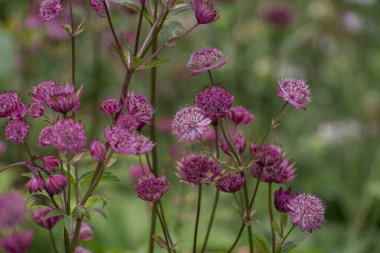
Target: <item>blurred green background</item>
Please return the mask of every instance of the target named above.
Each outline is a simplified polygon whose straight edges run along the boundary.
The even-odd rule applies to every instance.
[[[255,122],[243,128],[248,140],[255,141],[261,139],[271,119],[283,104],[275,92],[278,79],[285,76],[308,79],[312,92],[312,103],[307,111],[287,110],[279,126],[269,138],[270,142],[281,143],[289,156],[298,164],[297,178],[289,185],[297,192],[313,193],[326,201],[327,211],[323,229],[312,234],[293,252],[318,253],[332,252],[358,253],[380,252],[380,170],[379,126],[380,122],[380,14],[380,5],[377,0],[288,0],[296,17],[290,25],[278,27],[265,21],[262,13],[266,5],[276,3],[262,0],[215,0],[215,6],[222,18],[214,24],[199,27],[175,47],[167,49],[160,58],[170,60],[158,69],[158,103],[156,110],[158,119],[170,118],[180,106],[192,103],[195,93],[210,83],[205,75],[192,77],[185,65],[192,51],[201,47],[215,47],[223,50],[230,63],[213,73],[217,82],[230,90],[235,97],[235,105],[244,105],[257,116]],[[0,0],[0,90],[18,90],[29,103],[27,95],[33,86],[45,80],[71,80],[70,41],[58,24],[42,24],[35,20],[39,1]],[[89,139],[102,138],[102,130],[108,119],[97,109],[104,98],[118,97],[123,82],[124,72],[121,63],[111,46],[112,40],[106,21],[89,12],[89,3],[83,0],[76,3],[75,11],[77,24],[81,17],[88,15],[88,24],[85,32],[78,37],[78,54],[77,81],[84,84],[85,90],[78,116],[85,124]],[[116,197],[120,201],[111,201],[106,208],[108,220],[94,214],[91,223],[95,228],[94,240],[82,244],[94,252],[118,253],[123,252],[145,253],[148,238],[149,218],[146,204],[135,196],[132,181],[128,176],[130,166],[139,162],[133,158],[119,157],[111,171],[122,180],[118,184],[104,182],[98,189],[99,194]],[[158,142],[160,168],[168,175],[172,188],[163,200],[170,226],[183,252],[191,246],[197,189],[180,184],[174,174],[175,154],[187,154],[189,146],[177,144],[169,133],[160,133]],[[233,197],[223,193],[209,244],[210,252],[222,252],[231,245],[240,226],[238,214],[232,205]],[[118,34],[132,38],[138,17],[117,5],[112,5],[111,11]],[[10,188],[23,190],[26,178],[20,176],[22,169],[16,169],[0,174],[0,193]],[[268,227],[266,195],[266,186],[259,190],[256,218],[262,222],[264,229],[254,225],[254,231],[262,237]],[[1,166],[24,159],[26,155],[21,147],[5,141],[6,149],[0,156]],[[169,18],[168,32],[163,37],[182,28],[175,21],[180,21],[183,27],[190,27],[195,21],[190,10]],[[210,185],[207,189],[202,209],[200,238],[203,238],[211,208],[214,189]],[[130,90],[149,95],[149,75],[146,70],[133,77]],[[46,248],[47,232],[36,227],[32,252],[51,252]],[[35,144],[44,122],[33,120],[29,140]],[[83,172],[93,169],[95,165],[89,161],[82,164]],[[245,253],[245,233],[238,252]],[[33,151],[43,150],[34,144]],[[294,238],[301,234],[297,229]],[[59,228],[56,237],[61,237]]]

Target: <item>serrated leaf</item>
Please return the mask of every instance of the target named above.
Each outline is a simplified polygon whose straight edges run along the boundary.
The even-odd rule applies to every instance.
[[[105,209],[99,208],[91,208],[87,210],[90,212],[94,212],[100,214],[103,218],[108,219],[108,218],[104,210]]]
[[[160,35],[165,37],[166,39],[170,39],[175,37],[179,37],[182,31],[182,24],[178,21],[174,20],[170,20],[170,21],[165,22],[160,33]]]
[[[253,235],[253,240],[256,248],[258,248],[260,253],[269,253],[270,251],[270,249],[267,243],[262,239],[256,235]]]
[[[50,198],[45,195],[41,194],[34,194],[27,198],[26,203],[31,202],[31,206],[40,206],[38,205],[46,206],[50,207],[51,202]]]
[[[64,224],[64,225],[68,233],[70,238],[72,238],[74,233],[74,222],[75,222],[72,216],[66,215],[63,216]]]
[[[161,236],[153,235],[152,236],[152,237],[154,240],[159,246],[160,247],[164,249],[168,249],[165,241]]]

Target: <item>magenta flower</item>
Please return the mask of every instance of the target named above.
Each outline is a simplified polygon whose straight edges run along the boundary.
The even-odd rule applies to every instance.
[[[211,70],[219,68],[227,63],[227,62],[228,61],[223,58],[223,54],[220,50],[213,48],[201,48],[192,53],[188,62],[187,67],[193,74],[193,75],[197,75],[206,71],[211,71]]]
[[[96,140],[92,142],[90,146],[90,153],[93,159],[99,162],[103,162],[105,160],[106,154],[106,148],[104,144],[97,140]]]
[[[106,6],[104,4],[104,0],[89,0],[89,2],[92,8],[96,13],[97,15],[101,17],[105,17],[107,15],[106,10]],[[108,3],[107,0],[105,1],[107,5],[108,7]]]
[[[213,86],[214,87],[204,89],[203,91],[199,92],[195,98],[194,102],[199,108],[203,110],[206,116],[211,119],[214,124],[218,119],[226,117],[232,105],[234,98],[229,91],[221,87]]]
[[[179,110],[176,114],[172,123],[172,128],[173,134],[177,137],[180,142],[189,142],[193,141],[197,139],[201,139],[204,134],[208,131],[208,126],[211,122],[211,120],[205,116],[204,112],[200,108],[192,106],[188,106]]]
[[[148,177],[153,176],[152,172],[150,170],[149,166],[145,165],[141,166],[142,165],[133,165],[129,170],[129,176],[132,180],[137,181],[139,178],[144,177]]]
[[[55,168],[59,166],[60,164],[60,163],[59,159],[53,156],[47,156],[42,158],[43,167],[48,171],[53,173],[55,172]]]
[[[306,110],[307,106],[311,99],[310,95],[311,96],[309,87],[306,81],[294,79],[290,79],[286,78],[279,81],[279,88],[277,91],[278,96],[295,107],[297,109],[302,109]]]
[[[265,22],[274,26],[281,27],[285,27],[291,25],[295,20],[295,12],[292,6],[285,2],[279,2],[275,3],[272,3],[265,6],[262,11],[262,17]]]
[[[178,160],[176,165],[178,172],[176,175],[180,178],[181,182],[187,183],[193,185],[197,185],[203,183],[207,184],[211,182],[221,175],[222,171],[221,167],[213,160],[210,157],[201,155],[190,155],[183,157],[179,162]]]
[[[13,120],[10,120],[5,127],[5,138],[10,141],[16,143],[23,143],[28,136],[30,127],[28,123],[27,123],[22,119],[17,119]]]
[[[26,185],[26,186],[31,194],[33,192],[41,191],[43,190],[45,186],[45,182],[43,178],[42,177],[38,175],[39,176],[34,176],[30,179]]]
[[[75,121],[71,119],[65,119],[67,120],[62,120],[55,123],[50,132],[51,136],[46,138],[48,143],[51,142],[50,146],[51,145],[64,152],[69,152],[73,154],[79,153],[85,150],[86,142],[86,138],[83,124]],[[41,138],[41,133],[40,136]]]
[[[21,195],[15,192],[9,191],[0,195],[0,228],[7,229],[16,227],[24,223],[26,219],[27,211],[27,207],[25,201]]]
[[[244,138],[241,134],[237,133],[233,135],[232,139],[232,143],[236,151],[240,154],[241,154],[245,151],[246,145],[245,139]],[[228,145],[226,140],[223,137],[220,143],[220,146],[224,153],[231,156],[231,151]]]
[[[162,198],[162,196],[166,193],[169,188],[169,183],[164,175],[163,177],[156,178],[154,177],[140,178],[138,183],[136,184],[135,189],[136,192],[138,197],[146,201],[154,202]]]
[[[130,114],[131,113],[123,113],[117,118],[116,123],[117,126],[126,130],[130,132],[132,132],[135,130],[137,130],[140,124],[140,122],[135,116]]]
[[[16,107],[16,108],[11,114],[11,119],[20,119],[22,118],[28,113],[29,109],[29,105],[23,104],[21,101]]]
[[[288,206],[289,202],[293,197],[292,193],[291,188],[289,188],[286,190],[284,190],[281,186],[274,194],[274,204],[276,209],[280,212],[282,212],[286,213],[289,211],[289,207]]]
[[[143,135],[134,134],[132,135],[131,136],[130,144],[131,146],[129,148],[125,149],[125,153],[126,155],[131,154],[136,155],[140,155],[148,153],[152,151],[156,144],[153,142],[148,138]]]
[[[83,91],[83,84],[77,91],[72,83],[66,83],[47,81],[40,84],[36,88],[35,86],[31,95],[32,99],[36,101],[44,102],[50,108],[54,111],[65,114],[69,112],[75,112],[79,109],[80,105],[80,99],[82,95]]]
[[[90,225],[85,222],[82,222],[79,233],[79,240],[84,241],[88,241],[92,240],[93,236],[93,229]],[[75,230],[75,225],[74,228]]]
[[[41,208],[37,209],[32,212],[32,217],[35,222],[40,226],[43,228],[50,229],[54,227],[55,225],[61,218],[59,215],[55,216],[47,217],[47,215],[53,210],[51,207],[47,207],[45,208]]]
[[[44,21],[49,21],[54,19],[62,13],[63,8],[60,0],[44,0],[41,2],[40,9],[40,16],[43,22]]]
[[[75,253],[92,253],[92,252],[82,247],[76,247],[75,249]]]
[[[137,130],[141,129],[144,125],[149,123],[151,120],[153,116],[154,111],[152,106],[148,100],[144,95],[136,93],[132,93],[127,96],[125,103],[125,106],[130,114],[134,116],[139,122],[139,125]]]
[[[29,116],[32,118],[37,118],[41,117],[44,113],[45,112],[45,108],[42,102],[41,102],[35,101],[37,102],[33,102],[29,108]]]
[[[228,116],[227,114],[228,119],[232,121],[235,125],[243,125],[248,124],[255,120],[255,115],[251,114],[247,109],[241,106],[232,106],[229,111]]]
[[[0,243],[0,248],[2,248],[5,252],[6,253],[26,253],[30,247],[32,242],[33,237],[33,233],[30,231],[26,231],[24,232],[20,232],[5,236]]]
[[[231,193],[237,192],[238,191],[244,186],[245,182],[245,178],[238,174],[229,174],[231,175],[226,175],[221,177],[217,182],[217,185],[216,185],[218,189],[224,192]]]
[[[258,177],[261,170],[264,170],[261,174],[260,180],[267,182],[271,182],[281,184],[289,182],[294,179],[295,175],[295,169],[294,164],[289,164],[289,162],[282,151],[281,147],[274,145],[268,146],[264,144],[259,151],[259,145],[253,144],[251,146],[251,152],[255,159],[255,161],[250,172],[254,177]]]
[[[49,126],[43,128],[40,133],[39,136],[39,145],[42,146],[49,146],[53,144],[54,142],[54,134],[53,127]]]
[[[218,20],[220,16],[214,8],[212,3],[208,0],[192,0],[192,7],[195,13],[196,21],[197,19],[198,24],[208,24],[213,23]]]
[[[21,101],[20,97],[16,93],[12,92],[6,92],[4,93],[0,93],[0,118],[8,117],[18,108]]]
[[[52,195],[56,195],[60,193],[64,190],[68,183],[67,177],[61,174],[57,174],[55,175],[51,175],[49,176],[45,185],[45,189],[48,193]]]
[[[324,219],[325,207],[324,203],[318,198],[312,195],[300,194],[292,198],[289,202],[288,206],[289,210],[288,213],[292,216],[291,221],[295,226],[300,226],[301,231],[307,231],[312,232],[320,228],[322,223]]]
[[[120,111],[122,107],[122,106],[117,100],[113,99],[107,99],[103,101],[101,105],[101,110],[105,113],[109,115],[112,115]]]

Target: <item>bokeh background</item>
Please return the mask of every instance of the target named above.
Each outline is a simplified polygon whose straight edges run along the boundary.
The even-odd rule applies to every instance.
[[[161,127],[158,140],[160,169],[168,175],[172,188],[163,201],[167,211],[166,216],[183,252],[191,245],[197,189],[180,184],[175,176],[175,158],[190,151],[188,146],[179,145],[165,129],[165,124],[180,106],[192,103],[195,93],[210,83],[206,75],[192,77],[185,65],[192,51],[202,47],[216,47],[223,51],[229,63],[213,73],[217,82],[230,90],[235,97],[235,105],[244,105],[256,115],[254,123],[242,129],[248,140],[255,141],[260,139],[274,114],[278,111],[282,104],[275,91],[278,79],[285,76],[307,79],[312,89],[312,102],[306,112],[289,109],[281,119],[281,124],[270,136],[269,141],[281,143],[289,156],[298,164],[297,179],[289,184],[295,191],[313,193],[326,201],[327,211],[323,229],[307,237],[294,252],[317,253],[335,252],[358,253],[380,252],[380,169],[379,125],[380,121],[380,15],[380,5],[377,0],[294,0],[290,1],[238,0],[215,0],[215,6],[222,18],[214,24],[199,27],[174,48],[167,49],[160,58],[170,60],[160,67],[158,73],[158,103],[156,111]],[[39,0],[0,0],[0,90],[19,90],[25,101],[29,101],[28,94],[33,86],[45,80],[71,80],[70,40],[61,27],[65,17],[54,23],[41,23],[37,17]],[[89,139],[102,138],[102,130],[108,119],[99,111],[100,102],[106,98],[117,97],[123,81],[124,73],[121,63],[111,46],[112,40],[106,21],[91,13],[88,1],[77,0],[75,8],[76,22],[82,17],[88,16],[86,30],[78,38],[78,55],[77,80],[86,87],[78,116],[85,124]],[[135,196],[132,181],[129,176],[129,169],[138,159],[119,157],[111,171],[121,179],[119,183],[103,182],[98,190],[99,194],[115,197],[119,200],[109,202],[106,208],[108,219],[94,215],[91,222],[95,229],[94,240],[82,244],[95,252],[118,253],[124,252],[145,253],[148,238],[149,218],[146,204]],[[223,194],[209,244],[210,252],[223,252],[233,241],[240,225],[231,195]],[[137,16],[130,10],[113,4],[111,11],[118,34],[133,42]],[[21,176],[22,168],[8,171],[0,175],[0,193],[14,188],[27,196],[24,186],[27,178]],[[26,155],[22,147],[6,142],[1,133],[0,152],[0,164],[3,165],[25,159]],[[170,36],[195,23],[190,10],[170,18],[162,38]],[[268,226],[266,204],[266,186],[259,190],[256,218],[264,224],[253,228],[264,239]],[[207,186],[202,212],[200,237],[202,239],[210,213],[214,189]],[[48,252],[48,232],[36,227],[32,252]],[[149,95],[149,75],[147,71],[136,75],[132,81],[131,90]],[[35,119],[31,126],[30,142],[35,143],[44,123]],[[95,166],[89,159],[82,166],[84,173]],[[245,252],[246,239],[244,235],[237,252]],[[35,152],[41,148],[34,145]],[[293,237],[300,236],[298,231]],[[57,239],[61,236],[57,230]]]

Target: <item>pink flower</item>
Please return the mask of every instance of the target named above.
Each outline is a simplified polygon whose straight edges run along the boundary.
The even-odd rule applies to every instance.
[[[20,97],[15,93],[13,92],[6,92],[4,93],[0,93],[0,118],[12,116],[10,115],[18,108],[21,101]]]
[[[45,187],[45,189],[49,194],[54,195],[61,193],[65,188],[67,186],[68,182],[67,178],[64,175],[58,174],[54,175],[52,175],[48,177]]]
[[[278,3],[273,3],[265,5],[262,11],[262,17],[265,22],[274,26],[281,27],[285,27],[291,25],[295,20],[295,12],[292,6],[286,2],[276,2]]]
[[[0,243],[0,247],[6,252],[4,253],[26,253],[30,247],[32,242],[33,237],[33,233],[31,231],[28,231],[24,232],[20,232],[5,236],[1,241]]]
[[[60,163],[59,159],[53,156],[47,156],[42,158],[42,162],[45,169],[53,173],[55,172],[55,168],[59,166],[60,164]]]
[[[123,113],[117,118],[116,123],[117,126],[131,132],[138,129],[140,122],[135,116],[130,114],[131,113]]]
[[[33,102],[29,108],[29,116],[32,118],[38,118],[44,114],[45,110],[45,108],[42,102]]]
[[[235,125],[243,125],[248,124],[254,120],[255,120],[255,115],[251,114],[247,109],[241,106],[232,106],[229,111],[228,116],[227,114],[228,119],[232,121]]]
[[[245,151],[246,145],[245,139],[244,138],[241,134],[237,133],[233,135],[232,136],[232,144],[239,154],[241,154]],[[228,145],[226,140],[223,137],[220,143],[220,146],[224,153],[231,156],[231,151]]]
[[[92,240],[93,236],[93,229],[90,225],[85,222],[82,222],[79,233],[79,240],[84,241],[88,241]]]
[[[137,181],[139,178],[144,177],[148,177],[153,175],[150,170],[149,166],[145,165],[141,166],[142,165],[133,165],[129,170],[129,177],[133,180]]]
[[[93,159],[99,162],[103,162],[105,160],[106,154],[106,148],[104,144],[97,140],[94,140],[90,146],[90,153]]]
[[[54,137],[53,127],[49,126],[43,128],[40,133],[39,136],[39,145],[42,146],[48,146],[53,145],[55,136]]]
[[[126,108],[130,114],[134,116],[139,122],[139,126],[138,126],[137,130],[141,129],[144,125],[149,123],[151,120],[153,116],[154,111],[152,106],[148,100],[144,95],[136,93],[132,93],[127,96],[125,103]]]
[[[220,50],[213,48],[201,48],[192,53],[188,62],[187,67],[193,74],[193,75],[197,75],[206,71],[211,71],[211,70],[219,68],[227,63],[227,61],[223,58],[223,54]]]
[[[106,10],[106,6],[104,4],[104,0],[89,0],[89,2],[92,8],[96,13],[97,15],[101,17],[105,17],[107,15]],[[107,5],[108,7],[108,3],[107,0],[105,1]]]
[[[29,190],[30,193],[34,192],[41,191],[43,190],[45,186],[45,182],[43,178],[40,176],[33,176],[26,185],[26,186]]]
[[[274,204],[276,209],[280,212],[282,212],[287,213],[289,210],[288,204],[293,197],[292,193],[291,188],[289,188],[286,190],[284,190],[281,186],[274,194]]]
[[[231,193],[237,192],[238,191],[243,187],[245,183],[245,178],[238,174],[229,174],[231,175],[226,175],[221,177],[217,182],[217,185],[216,185],[218,189],[224,192]]]
[[[204,112],[200,108],[193,106],[188,106],[179,110],[176,114],[172,123],[173,134],[177,137],[180,142],[189,142],[193,141],[197,139],[201,139],[204,134],[208,131],[208,126],[211,122],[211,120],[205,116]]]
[[[74,120],[70,119],[65,119],[67,120],[62,120],[55,123],[52,128],[50,132],[51,136],[46,138],[48,143],[51,145],[64,152],[71,152],[72,154],[76,154],[85,150],[86,142],[86,138],[83,124],[79,122],[75,122]]]
[[[43,22],[44,21],[49,21],[54,19],[62,13],[63,8],[61,4],[60,0],[44,0],[41,2],[40,11],[40,16]]]
[[[18,193],[9,191],[0,195],[0,228],[14,228],[24,223],[26,219],[27,213],[27,207],[24,198]]]
[[[214,8],[210,0],[192,0],[192,6],[195,13],[196,21],[197,19],[198,24],[208,24],[213,23],[219,19],[220,17],[216,10]]]
[[[23,143],[28,136],[30,127],[28,123],[27,123],[22,119],[13,119],[15,120],[10,120],[5,127],[5,137],[6,139],[15,143]]]
[[[92,252],[82,247],[76,247],[75,249],[75,253],[92,253]]]
[[[101,105],[101,110],[105,113],[109,115],[112,115],[118,112],[119,112],[122,107],[122,106],[117,100],[113,99],[106,99],[108,100],[104,100]]]
[[[308,104],[311,100],[310,96],[311,96],[309,87],[306,81],[286,78],[279,81],[279,88],[277,91],[278,96],[295,107],[297,109],[302,109],[306,110]]]
[[[41,208],[33,211],[32,213],[32,217],[35,222],[40,226],[44,228],[49,229],[53,228],[54,226],[61,218],[60,216],[52,216],[47,218],[46,216],[53,210],[51,207],[46,207],[48,208]]]
[[[169,188],[169,183],[166,178],[167,177],[163,176],[159,178],[152,177],[144,178],[140,178],[138,183],[136,184],[135,189],[138,196],[140,198],[146,201],[150,201],[153,202],[159,200],[166,193]]]
[[[23,104],[21,101],[17,106],[15,110],[11,113],[11,119],[20,119],[22,118],[28,113],[29,109],[29,105]]]

